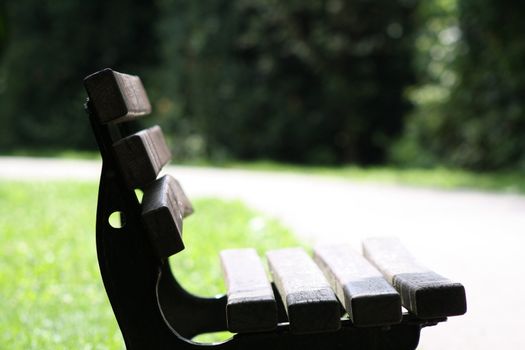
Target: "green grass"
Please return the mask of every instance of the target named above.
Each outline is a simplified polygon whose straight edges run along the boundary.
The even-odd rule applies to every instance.
[[[451,169],[439,167],[426,169],[422,168],[400,168],[389,166],[368,167],[352,166],[307,166],[286,164],[269,161],[258,161],[256,162],[232,162],[216,164],[199,163],[195,165],[213,166],[258,171],[283,172],[324,176],[339,179],[356,181],[406,185],[411,186],[447,189],[467,189],[517,193],[525,193],[525,173],[518,171],[507,171],[479,173],[457,169]]]
[[[98,151],[82,151],[70,149],[60,149],[56,150],[52,149],[18,149],[8,152],[0,152],[0,156],[12,156],[25,157],[48,158],[78,159],[87,159],[89,160],[100,159],[100,155]]]
[[[123,349],[123,342],[105,294],[99,274],[94,241],[96,196],[97,188],[95,183],[64,182],[38,183],[0,181],[0,311],[0,349],[54,349]],[[185,242],[187,249],[172,260],[172,265],[183,285],[193,292],[205,295],[212,295],[224,292],[224,286],[221,282],[218,251],[224,248],[254,246],[261,252],[267,249],[294,245],[298,244],[289,231],[273,220],[249,209],[239,202],[213,199],[195,200],[196,214],[185,221]]]

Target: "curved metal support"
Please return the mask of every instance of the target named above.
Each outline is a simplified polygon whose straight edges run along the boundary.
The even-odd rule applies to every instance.
[[[167,260],[161,260],[154,253],[140,219],[140,205],[133,190],[127,189],[119,173],[111,148],[114,141],[120,138],[120,132],[112,125],[101,125],[89,110],[89,102],[86,107],[90,116],[93,129],[99,145],[103,161],[98,197],[96,228],[96,240],[99,265],[104,285],[128,349],[149,349],[162,348],[167,344],[188,344],[182,336],[190,338],[200,333],[226,330],[225,305],[225,298],[200,298],[192,295],[182,288],[172,274]],[[109,222],[109,216],[115,212],[121,212],[122,228],[113,228]]]
[[[226,317],[226,296],[221,296],[214,298],[204,298],[193,295],[186,291],[178,282],[174,277],[168,263],[162,266],[158,281],[157,290],[159,309],[168,324],[181,336],[187,339],[191,339],[195,336],[200,334],[223,331],[227,330]]]
[[[103,165],[101,180],[99,190],[99,197],[97,213],[97,250],[100,269],[104,285],[128,349],[145,349],[151,346],[151,339],[160,339],[171,336],[171,332],[167,327],[158,312],[155,292],[156,278],[159,272],[159,268],[150,250],[146,248],[149,243],[141,232],[140,227],[138,205],[132,205],[137,200],[128,193],[122,192],[118,182],[115,178],[113,169]],[[120,211],[124,219],[123,228],[115,229],[109,225],[108,218],[114,211]]]
[[[128,349],[148,349],[161,348],[166,344],[187,343],[183,337],[190,338],[201,333],[225,330],[225,298],[199,298],[190,294],[181,287],[172,274],[167,261],[162,261],[155,256],[140,221],[139,205],[133,192],[124,189],[115,179],[114,173],[108,167],[103,166],[97,215],[97,247],[100,269],[106,290]],[[109,214],[119,210],[124,218],[123,227],[118,229],[112,227],[108,222]]]

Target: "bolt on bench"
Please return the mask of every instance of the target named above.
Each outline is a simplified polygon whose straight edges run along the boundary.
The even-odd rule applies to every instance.
[[[85,77],[84,84],[89,97],[86,108],[103,160],[98,199],[96,237],[99,265],[105,288],[128,349],[196,349],[212,347],[224,349],[416,349],[421,329],[445,321],[447,317],[464,314],[466,310],[465,288],[421,266],[395,238],[374,238],[363,241],[363,256],[344,245],[314,247],[313,259],[301,248],[280,249],[267,252],[266,256],[272,281],[268,277],[262,262],[253,248],[221,251],[220,258],[228,290],[227,295],[215,298],[203,298],[190,294],[179,285],[168,263],[168,258],[184,249],[183,236],[183,218],[193,213],[193,208],[177,180],[168,175],[157,178],[161,168],[170,161],[171,155],[159,126],[135,132],[130,129],[130,122],[151,112],[150,102],[139,78],[106,69]],[[229,341],[212,345],[195,343],[190,340],[199,334],[226,330],[236,333]],[[108,219],[115,211],[122,214],[122,228],[113,228]],[[144,194],[140,202],[134,189],[141,189]]]

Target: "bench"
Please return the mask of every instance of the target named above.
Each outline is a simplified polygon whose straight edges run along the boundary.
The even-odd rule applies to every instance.
[[[184,249],[183,220],[194,211],[178,180],[169,175],[159,176],[159,172],[172,158],[159,126],[137,131],[133,129],[135,119],[150,114],[151,107],[146,93],[138,77],[104,69],[85,78],[84,83],[88,96],[85,107],[102,156],[96,223],[96,240],[99,266],[106,291],[128,349],[195,349],[212,347],[221,349],[416,349],[421,329],[444,321],[450,316],[466,313],[465,289],[461,284],[449,280],[424,267],[395,238],[371,238],[364,241],[362,255],[343,245],[315,246],[312,257],[301,248],[278,249],[267,252],[266,259],[271,281],[261,259],[253,249],[233,249],[220,252],[220,260],[228,290],[226,295],[213,298],[205,298],[193,295],[182,288],[168,262],[168,258]],[[198,344],[191,340],[195,335],[226,330],[235,333],[231,340],[211,345]],[[121,213],[121,225],[111,225],[108,218],[115,213]],[[136,189],[144,191],[142,199],[137,198]]]

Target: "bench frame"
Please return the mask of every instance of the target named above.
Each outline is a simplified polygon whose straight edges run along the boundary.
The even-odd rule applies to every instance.
[[[141,206],[134,191],[126,186],[123,175],[112,151],[112,144],[131,133],[128,123],[102,123],[89,99],[85,105],[103,161],[99,187],[96,221],[96,244],[100,270],[106,291],[123,336],[127,349],[198,349],[211,346],[192,342],[191,338],[199,334],[227,330],[225,309],[227,301],[226,295],[211,298],[202,298],[187,292],[177,281],[171,270],[168,260],[159,258],[153,251],[141,220]],[[295,349],[415,349],[419,341],[420,331],[423,327],[435,325],[447,318],[423,320],[405,312],[401,324],[383,327],[355,327],[349,319],[342,319],[341,329],[334,332],[295,335],[290,332],[282,304],[278,303],[279,313],[279,324],[276,330],[267,332],[236,334],[228,341],[211,345],[218,349]],[[122,228],[113,228],[109,223],[109,216],[118,210],[124,217]]]

